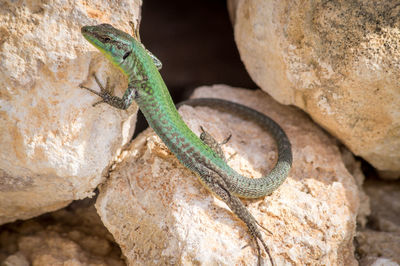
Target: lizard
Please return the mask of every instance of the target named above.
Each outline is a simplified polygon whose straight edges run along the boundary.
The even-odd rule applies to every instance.
[[[128,79],[128,86],[122,98],[114,95],[108,87],[108,80],[105,88],[94,74],[94,78],[100,88],[100,92],[84,86],[79,86],[99,96],[102,100],[93,104],[106,103],[116,108],[126,110],[135,100],[150,126],[182,164],[195,173],[203,185],[216,196],[225,202],[232,212],[246,224],[250,234],[255,241],[258,254],[258,265],[262,263],[261,249],[258,241],[260,241],[269,258],[271,265],[275,263],[261,233],[260,227],[271,233],[268,229],[263,227],[248,210],[239,198],[259,198],[270,194],[284,182],[290,170],[292,163],[292,154],[290,141],[285,133],[277,123],[267,116],[255,110],[240,104],[216,98],[205,98],[191,99],[181,103],[176,107],[159,72],[162,66],[161,62],[149,51],[145,47],[140,40],[139,27],[130,22],[133,30],[133,36],[108,24],[100,24],[92,26],[82,26],[81,32],[85,39],[106,56]],[[188,128],[176,109],[182,105],[215,107],[253,119],[270,133],[276,141],[278,150],[278,160],[270,173],[260,178],[248,178],[241,175],[228,166],[227,162],[214,139],[202,128],[203,133],[199,137]]]

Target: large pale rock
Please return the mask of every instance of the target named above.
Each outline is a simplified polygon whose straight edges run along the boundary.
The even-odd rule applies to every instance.
[[[202,186],[195,175],[181,165],[150,128],[136,138],[127,151],[123,152],[118,163],[110,174],[110,178],[101,187],[96,207],[104,224],[113,235],[130,265],[198,264],[203,265],[255,265],[257,261],[255,248],[245,226],[225,205]],[[359,208],[358,189],[354,179],[345,168],[335,140],[327,135],[300,111],[292,107],[282,106],[260,91],[254,92],[220,85],[197,89],[193,97],[219,97],[242,103],[267,114],[280,124],[287,133],[292,144],[294,159],[293,168],[284,184],[270,196],[261,199],[244,201],[249,210],[262,225],[272,231],[273,235],[265,233],[264,237],[277,264],[309,265],[356,265],[352,240],[355,234],[356,216]],[[209,108],[195,108],[184,106],[179,111],[192,130],[199,135],[201,125],[218,140],[222,141],[232,132],[232,138],[223,148],[231,166],[246,176],[257,177],[271,170],[277,157],[274,141],[267,133],[250,121],[245,121],[233,114],[220,112]],[[250,247],[244,248],[248,243]]]
[[[4,225],[0,229],[0,264],[3,266],[19,266],[38,265],[42,266],[65,265],[93,265],[102,266],[110,265],[121,266],[126,265],[121,257],[121,251],[114,243],[111,235],[103,225],[100,220],[93,205],[93,200],[85,200],[76,202],[64,209],[25,221]]]
[[[103,83],[108,75],[115,84],[119,94],[126,85],[126,81],[116,69],[111,67],[104,57],[81,36],[80,27],[86,24],[97,24],[101,22],[108,22],[129,31],[128,21],[139,17],[141,0],[135,1],[119,1],[118,4],[107,1],[52,1],[50,5],[45,1],[6,1],[1,4],[0,25],[0,129],[0,224],[18,219],[24,219],[65,206],[72,200],[91,196],[93,190],[102,180],[102,174],[122,145],[129,141],[133,130],[132,124],[136,118],[136,105],[124,113],[106,105],[91,106],[100,99],[77,86],[83,82],[90,87],[98,89],[91,75],[95,70]]]
[[[250,75],[257,84],[281,103],[296,105],[308,113],[318,123],[343,142],[351,151],[367,160],[385,176],[395,178],[400,176],[400,7],[397,1],[322,1],[276,0],[272,1],[256,0],[230,0],[229,5],[234,23],[235,39],[242,59]]]

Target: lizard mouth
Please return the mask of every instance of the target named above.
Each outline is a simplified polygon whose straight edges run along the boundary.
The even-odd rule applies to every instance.
[[[81,28],[81,32],[85,39],[88,41],[97,48],[99,48],[99,44],[97,44],[96,40],[100,40],[99,39],[97,35],[93,29],[94,29],[94,26],[84,26]]]

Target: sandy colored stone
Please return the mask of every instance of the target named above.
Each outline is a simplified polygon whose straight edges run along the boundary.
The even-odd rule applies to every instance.
[[[370,198],[364,190],[365,176],[361,168],[361,161],[355,158],[351,152],[345,147],[341,144],[340,148],[343,162],[346,168],[349,172],[354,178],[356,183],[359,190],[358,196],[359,198],[359,207],[357,217],[357,223],[361,228],[365,228],[368,221],[368,217],[371,213]]]
[[[370,199],[371,210],[371,214],[368,218],[368,227],[357,232],[356,243],[357,241],[357,252],[360,257],[360,265],[377,265],[379,258],[388,260],[383,265],[400,265],[400,205],[399,201],[400,197],[400,183],[385,181],[371,178],[364,183],[365,191]]]
[[[256,251],[245,226],[224,204],[203,187],[194,174],[182,166],[150,128],[138,136],[121,156],[109,178],[101,187],[96,207],[104,224],[113,235],[130,265],[174,265],[178,264],[215,265],[255,265],[257,261]],[[260,223],[274,234],[263,234],[277,265],[291,264],[296,265],[355,265],[353,241],[359,202],[356,182],[346,169],[335,140],[327,135],[298,109],[278,104],[263,92],[237,89],[222,85],[210,86],[195,90],[194,97],[215,97],[227,99],[247,105],[269,115],[283,127],[292,143],[294,160],[293,167],[285,183],[271,195],[262,199],[244,201],[250,211]],[[232,138],[223,148],[231,166],[246,176],[258,177],[271,170],[277,157],[274,141],[267,133],[250,121],[245,121],[233,114],[220,112],[209,108],[194,108],[184,105],[179,111],[194,133],[199,134],[201,125],[218,140],[222,141],[232,132]],[[248,243],[250,247],[244,248]]]
[[[361,257],[360,263],[367,265],[369,261],[373,258],[378,259],[379,257],[384,258],[391,261],[395,263],[400,264],[400,232],[387,232],[371,230],[363,230],[358,232],[357,233],[357,252]]]
[[[279,102],[298,106],[306,112],[319,124],[340,140],[355,154],[364,158],[380,171],[382,176],[389,178],[400,178],[400,7],[397,1],[337,1],[298,1],[230,0],[229,7],[234,24],[235,39],[243,62],[254,81]]]
[[[115,244],[111,235],[103,225],[100,220],[93,205],[93,200],[85,200],[76,202],[64,209],[29,220],[5,225],[0,228],[0,264],[6,266],[14,266],[37,265],[43,266],[52,265],[93,265],[102,266],[110,265],[121,266],[126,265],[121,257],[121,251]]]
[[[128,111],[122,112],[105,105],[92,106],[99,98],[78,87],[81,82],[95,89],[99,89],[91,76],[94,70],[104,83],[108,75],[115,84],[117,94],[121,94],[126,85],[126,81],[117,69],[113,68],[101,54],[84,39],[80,32],[80,26],[107,22],[130,32],[128,21],[139,17],[141,0],[112,2],[106,1],[51,1],[2,1],[0,16],[0,149],[0,224],[20,219],[24,219],[63,207],[75,199],[80,199],[93,195],[93,191],[103,179],[102,174],[107,168],[123,144],[129,141],[133,131],[137,108],[134,104]]]
[[[374,179],[370,179],[365,183],[364,188],[370,199],[371,205],[371,214],[369,218],[371,226],[375,229],[380,231],[391,232],[395,232],[400,233],[400,217],[400,183],[398,182],[383,181]]]
[[[399,266],[399,264],[391,260],[386,258],[369,257],[361,260],[359,265],[362,266]]]
[[[2,260],[2,265],[5,266],[29,266],[29,262],[25,256],[21,253],[17,253],[7,257],[3,262]]]

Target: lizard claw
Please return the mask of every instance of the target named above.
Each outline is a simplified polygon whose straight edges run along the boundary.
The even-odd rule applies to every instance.
[[[101,97],[101,94],[98,92],[92,89],[82,85],[81,83],[79,86],[79,87],[83,89],[85,89]]]
[[[97,102],[93,104],[92,103],[92,107],[94,107],[99,104],[104,103],[106,102],[103,100],[101,100]]]

